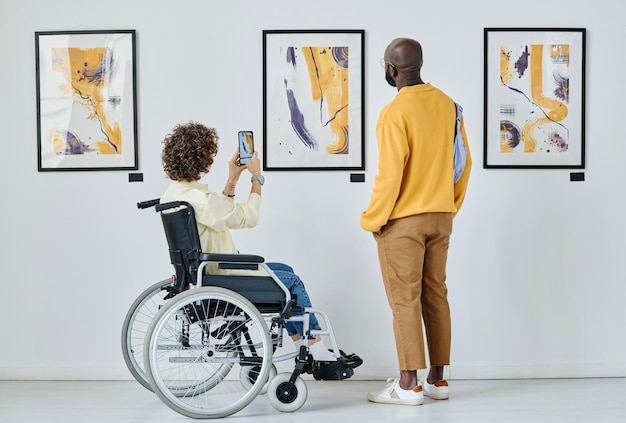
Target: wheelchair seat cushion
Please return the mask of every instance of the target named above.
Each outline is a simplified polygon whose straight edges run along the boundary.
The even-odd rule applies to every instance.
[[[270,276],[258,276],[242,275],[206,274],[203,278],[203,286],[214,286],[229,289],[242,295],[255,305],[261,313],[277,313],[282,311],[286,303],[286,298],[285,293]]]

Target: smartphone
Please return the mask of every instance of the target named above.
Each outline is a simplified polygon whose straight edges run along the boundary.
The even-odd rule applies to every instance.
[[[239,150],[239,154],[240,164],[243,165],[249,162],[253,156],[254,150],[253,131],[239,131],[238,134]]]

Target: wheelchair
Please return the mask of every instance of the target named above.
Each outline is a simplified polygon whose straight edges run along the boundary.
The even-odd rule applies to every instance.
[[[277,353],[283,342],[284,323],[288,321],[303,323],[305,339],[319,335],[329,338],[337,361],[333,368],[338,380],[352,376],[353,368],[346,364],[343,352],[339,349],[327,314],[316,308],[299,309],[295,304],[295,298],[267,265],[262,256],[239,254],[215,254],[202,252],[193,207],[184,201],[159,204],[159,199],[137,203],[139,209],[154,207],[161,217],[175,274],[171,278],[157,282],[141,293],[131,306],[124,320],[121,340],[124,360],[133,377],[143,386],[152,391],[171,409],[188,417],[201,419],[226,417],[243,409],[261,394],[265,394],[270,404],[280,412],[293,412],[302,407],[308,395],[302,373],[313,373],[312,359],[305,345],[295,352]],[[294,371],[278,373],[274,363],[291,359],[295,362]],[[309,329],[309,314],[314,314],[323,321],[322,330]]]

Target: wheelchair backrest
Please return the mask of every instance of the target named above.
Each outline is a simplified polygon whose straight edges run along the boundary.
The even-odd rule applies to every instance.
[[[170,260],[175,269],[176,279],[173,289],[177,294],[187,289],[190,284],[196,284],[201,260],[219,263],[219,269],[244,270],[258,269],[258,264],[264,261],[263,257],[246,255],[210,254],[203,253],[200,241],[193,207],[189,203],[181,201],[155,205],[156,211],[160,213],[169,249]],[[205,274],[202,278],[202,285],[228,288],[242,295],[252,302],[262,313],[278,312],[282,311],[288,300],[283,290],[271,276],[234,275],[228,274]]]
[[[198,266],[198,258],[201,252],[201,246],[193,208],[189,203],[183,202],[173,202],[157,205],[156,210],[160,212],[163,225],[169,249],[170,260],[175,269],[176,274],[175,289],[177,292],[181,292],[190,284],[196,282]]]

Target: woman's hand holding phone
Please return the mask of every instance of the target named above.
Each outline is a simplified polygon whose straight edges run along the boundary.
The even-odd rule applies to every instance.
[[[236,183],[242,173],[246,167],[241,165],[239,161],[239,150],[237,149],[234,154],[231,158],[228,163],[229,171],[229,181]]]
[[[252,157],[248,163],[244,165],[253,176],[256,175],[260,175],[261,173],[261,167],[260,160],[258,156],[258,152],[254,152],[252,156]]]

